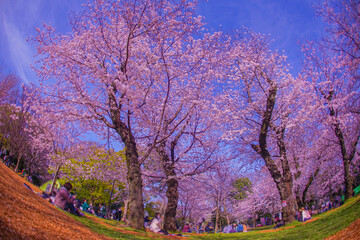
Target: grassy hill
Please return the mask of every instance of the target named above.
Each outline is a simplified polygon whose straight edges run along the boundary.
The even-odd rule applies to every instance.
[[[140,231],[128,228],[118,221],[108,220],[102,219],[88,214],[84,217],[78,217],[65,212],[57,208],[45,200],[40,196],[41,190],[29,183],[2,164],[0,164],[0,239],[103,239],[216,239],[326,239],[330,240],[337,239],[360,239],[360,196],[351,199],[342,206],[334,210],[322,214],[305,223],[294,222],[292,224],[279,229],[256,230],[245,233],[221,234],[191,234],[187,237],[172,237],[155,234],[150,232]],[[30,186],[31,190],[26,187],[24,183]]]

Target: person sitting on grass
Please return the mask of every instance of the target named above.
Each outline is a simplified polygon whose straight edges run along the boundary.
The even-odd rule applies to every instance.
[[[72,188],[72,187],[71,183],[67,182],[66,182],[62,188],[58,191],[55,197],[54,204],[58,207],[75,215],[82,216],[82,214],[75,208],[73,204],[75,197],[76,196],[71,196],[70,191]]]
[[[82,210],[86,212],[90,213],[89,209],[90,207],[90,205],[88,204],[86,199],[84,199],[84,201],[81,207],[82,207]]]
[[[301,220],[304,222],[310,219],[311,219],[311,215],[309,211],[303,208],[301,210]]]
[[[230,233],[236,233],[237,232],[236,229],[237,227],[236,223],[233,223],[232,226],[231,230],[230,228]]]
[[[161,223],[162,221],[160,213],[156,213],[156,214],[150,225],[150,231],[161,234],[168,235],[168,232],[162,229],[161,227]]]
[[[213,224],[210,220],[210,222],[208,222],[205,228],[205,231],[208,233],[215,231],[214,230]]]
[[[280,227],[285,226],[285,224],[283,220],[279,220],[274,228],[275,229],[279,228]],[[244,231],[245,233],[245,230]]]
[[[244,230],[244,228],[242,224],[240,223],[239,223],[236,229],[237,232],[243,232]]]
[[[144,227],[147,228],[148,228],[148,227],[150,220],[148,216],[146,215],[144,218]]]
[[[191,231],[190,226],[188,222],[186,222],[182,230],[182,232],[185,232],[190,233]]]
[[[198,222],[197,227],[197,233],[203,233],[204,231],[204,229],[205,225],[204,227],[205,219],[206,218],[200,218],[202,219]]]

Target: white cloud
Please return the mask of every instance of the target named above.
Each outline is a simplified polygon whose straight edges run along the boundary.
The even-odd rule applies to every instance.
[[[34,60],[35,49],[27,41],[27,39],[34,30],[34,23],[38,21],[39,14],[38,10],[42,0],[29,1],[23,0],[19,0],[17,1],[6,1],[2,2],[1,7],[0,31],[3,33],[1,39],[3,45],[0,50],[1,60],[5,62],[4,66],[11,69],[9,70],[16,74],[26,83],[31,82],[36,77],[30,66]]]
[[[12,23],[5,20],[4,25],[5,34],[7,38],[12,64],[16,69],[16,73],[25,83],[29,83],[28,75],[31,70],[30,65],[32,61],[34,53],[26,41],[26,37],[22,35],[17,26]]]

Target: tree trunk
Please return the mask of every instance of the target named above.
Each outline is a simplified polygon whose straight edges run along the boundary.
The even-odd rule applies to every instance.
[[[129,199],[125,200],[124,205],[123,219],[125,222],[125,219],[127,219],[128,205],[129,200],[127,200]]]
[[[220,231],[222,231],[222,226],[223,228],[222,224],[222,221],[219,221],[219,223],[220,229],[219,227]]]
[[[58,164],[56,169],[54,177],[49,191],[48,194],[51,194],[53,192],[54,188],[55,185],[57,180],[60,169],[62,164],[60,164],[62,163]]]
[[[116,181],[114,178],[111,191],[110,194],[110,196],[107,209],[108,209],[108,214],[107,212],[108,218],[110,216],[111,212],[111,201],[113,193],[115,182]]]
[[[335,133],[338,138],[341,149],[343,160],[344,173],[345,189],[345,200],[346,200],[352,197],[353,193],[353,180],[352,176],[350,172],[350,163],[353,158],[354,158],[358,137],[352,147],[353,147],[351,156],[349,156],[349,155],[346,148],[345,141],[342,131],[340,128],[340,124],[338,122],[334,124],[335,126]],[[336,114],[330,114],[333,116]]]
[[[167,183],[167,190],[166,194],[167,198],[167,206],[165,212],[164,223],[164,227],[166,231],[175,231],[177,230],[176,223],[176,213],[178,201],[179,194],[178,193],[178,180],[174,178],[172,178],[167,180],[166,185]],[[176,173],[173,170],[174,174]]]
[[[179,195],[178,190],[178,181],[176,178],[176,173],[174,167],[174,161],[171,161],[175,158],[174,153],[176,143],[172,141],[171,148],[171,160],[165,149],[165,141],[157,147],[157,151],[161,158],[163,167],[166,177],[167,193],[166,191],[167,203],[164,219],[164,227],[166,231],[177,231],[176,222],[176,213],[178,202]]]
[[[175,172],[173,164],[169,164],[165,163],[164,166],[165,171],[167,178],[166,184],[167,186],[167,190],[166,194],[167,200],[167,204],[165,212],[164,223],[164,227],[166,231],[175,231],[177,230],[176,223],[176,213],[178,202],[179,195],[178,190],[178,181],[176,178],[176,172]]]
[[[227,224],[227,225],[231,225],[230,224],[229,214],[228,214],[226,206],[224,206],[224,210],[226,218]]]
[[[286,223],[290,223],[295,220],[295,199],[293,198],[292,189],[292,182],[285,182],[280,188],[279,193],[280,191],[280,198],[282,202],[282,204],[283,210],[282,208],[284,222]]]
[[[129,188],[129,211],[128,222],[131,227],[138,229],[144,228],[144,210],[143,201],[142,186],[142,182],[140,166],[138,159],[137,153],[135,149],[135,142],[129,142],[131,143],[125,144],[126,148],[127,177]]]
[[[303,206],[301,207],[305,207],[306,203],[305,205],[306,199],[306,194],[313,181],[314,181],[316,176],[317,176],[319,172],[319,168],[317,168],[314,174],[310,177],[306,186],[303,192],[302,197]]]
[[[15,171],[16,174],[18,171],[19,166],[20,162],[21,156],[17,158],[17,163],[14,171]]]
[[[125,151],[127,170],[127,178],[129,189],[129,205],[128,224],[132,227],[140,230],[144,228],[144,208],[143,203],[142,184],[141,171],[140,167],[135,139],[131,132],[132,131],[123,124],[122,126],[116,129],[120,135],[125,145]]]
[[[299,191],[296,191],[296,195],[295,193],[296,197],[296,201],[298,209],[299,209],[303,207],[304,207],[304,202],[302,200],[303,198],[298,195],[300,195]]]
[[[215,229],[215,233],[219,232],[218,231],[219,225],[218,227],[219,223],[219,209],[217,206],[216,212],[216,216]]]
[[[142,182],[141,170],[139,161],[138,156],[138,151],[135,138],[131,130],[131,113],[129,110],[127,113],[127,122],[123,122],[121,119],[122,114],[118,105],[116,101],[115,94],[117,90],[115,86],[116,85],[112,85],[113,89],[113,94],[109,94],[109,103],[111,119],[113,123],[112,128],[120,135],[121,139],[125,146],[125,151],[127,170],[127,177],[129,192],[129,209],[128,224],[132,227],[138,229],[144,229],[144,207],[143,203]]]
[[[353,196],[353,178],[350,172],[350,161],[347,159],[343,159],[344,172],[345,188],[345,201]]]
[[[277,89],[275,85],[271,85],[268,94],[266,106],[266,109],[263,116],[259,138],[259,145],[251,144],[251,147],[264,159],[266,166],[270,173],[278,189],[283,206],[283,217],[285,224],[290,223],[295,220],[295,200],[292,193],[293,187],[293,181],[291,172],[286,153],[286,147],[284,141],[285,128],[281,127],[276,129],[277,144],[279,149],[281,165],[282,171],[280,171],[271,156],[268,150],[267,145],[267,136],[269,129],[272,117],[272,113],[274,108],[276,99]]]
[[[353,178],[350,172],[350,164],[354,157],[356,152],[357,145],[359,141],[360,137],[360,130],[359,132],[360,125],[357,125],[357,134],[355,137],[354,142],[351,143],[351,149],[347,149],[346,147],[345,140],[342,129],[341,129],[339,120],[337,118],[336,112],[334,108],[330,106],[330,115],[331,117],[335,117],[335,123],[333,123],[335,134],[337,136],[341,150],[343,159],[344,172],[345,190],[345,201],[353,196]],[[330,100],[331,101],[333,96],[333,92],[330,92],[329,94],[328,100]]]

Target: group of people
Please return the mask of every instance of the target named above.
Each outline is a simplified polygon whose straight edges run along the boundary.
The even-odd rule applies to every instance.
[[[105,206],[101,204],[100,203],[99,207],[93,207],[91,203],[89,204],[88,204],[86,199],[84,199],[82,203],[80,201],[78,204],[80,209],[85,212],[98,216],[103,218],[107,218],[108,214]]]
[[[214,232],[214,226],[212,222],[211,221],[207,223],[205,222],[205,218],[201,218],[199,222],[195,225],[191,226],[189,222],[186,222],[184,226],[181,231],[184,233],[192,233],[190,232],[202,233],[206,232],[209,233]],[[160,213],[157,213],[155,217],[151,221],[147,221],[148,219],[147,217],[145,220],[145,226],[147,226],[147,222],[151,222],[150,226],[149,227],[150,231],[157,233],[162,234],[168,235],[168,232],[161,227],[162,225],[162,219]],[[224,227],[222,230],[223,233],[247,232],[247,226],[243,224],[239,223],[239,224],[234,223]]]
[[[116,220],[118,221],[125,220],[123,219],[122,218],[122,212],[121,207],[119,207],[114,209],[110,212],[107,211],[106,207],[102,204],[101,204],[97,207],[93,207],[91,203],[89,204],[88,204],[86,199],[84,199],[82,204],[79,205],[79,208],[83,211],[103,218]]]
[[[310,219],[312,215],[316,215],[340,206],[344,203],[343,199],[338,195],[337,195],[335,196],[334,196],[332,202],[328,197],[324,199],[321,199],[317,209],[315,205],[313,205],[309,208],[300,208],[298,212],[297,210],[296,216],[296,220],[301,221],[306,221]]]
[[[122,211],[120,207],[113,210],[109,213],[104,205],[100,204],[99,207],[93,207],[91,203],[89,204],[85,198],[83,201],[76,199],[76,194],[71,194],[72,184],[68,182],[57,191],[53,191],[49,196],[45,191],[43,194],[43,198],[48,199],[52,203],[58,207],[73,214],[80,216],[85,215],[80,211],[83,211],[95,215],[99,217],[117,220],[119,221],[122,220]]]
[[[196,225],[192,225],[188,222],[187,221],[182,229],[182,232],[191,233],[191,232],[202,233],[206,232],[207,233],[213,233],[215,230],[213,222],[205,222],[205,218],[201,218],[197,224]],[[223,227],[221,232],[226,233],[245,232],[247,232],[247,229],[246,225],[239,223],[240,224],[235,223],[231,224],[230,224]]]
[[[0,150],[0,156],[1,160],[4,164],[6,166],[10,168],[15,168],[14,162],[13,161],[15,160],[13,155],[4,150]],[[20,170],[16,173],[20,176],[24,178],[30,182],[32,182],[32,176],[27,173],[26,169],[18,169]]]
[[[229,225],[228,225],[224,227],[223,232],[224,233],[230,233],[243,232],[247,232],[247,226],[243,224],[239,223],[240,224],[234,223]]]
[[[9,155],[7,155],[3,153],[1,153],[1,157],[4,164],[8,167],[10,167],[12,163],[12,158],[13,158],[11,154]]]
[[[199,233],[203,233],[205,232],[210,233],[214,231],[214,226],[212,222],[207,222],[209,223],[205,224],[205,220],[203,217],[197,224],[193,226],[188,222],[187,221],[182,229],[182,232],[189,233],[194,232]]]

